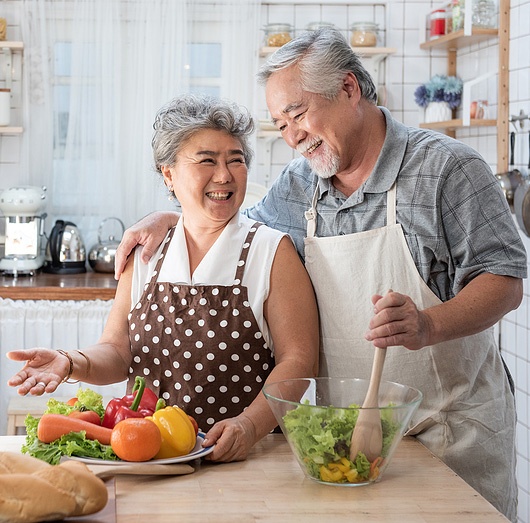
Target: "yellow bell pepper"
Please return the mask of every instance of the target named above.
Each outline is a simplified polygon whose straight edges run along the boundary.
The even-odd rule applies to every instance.
[[[335,483],[340,481],[343,477],[343,472],[339,470],[331,470],[324,466],[320,466],[320,476],[322,481]]]
[[[181,408],[174,406],[168,406],[155,412],[152,416],[146,417],[156,424],[160,431],[162,438],[162,442],[160,450],[154,459],[160,459],[171,458],[186,455],[193,449],[196,443],[196,437],[195,430],[187,414]]]

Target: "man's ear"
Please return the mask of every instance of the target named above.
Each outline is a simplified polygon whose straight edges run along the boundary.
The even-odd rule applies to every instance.
[[[343,83],[343,90],[347,93],[349,98],[350,97],[354,96],[360,99],[361,95],[360,88],[356,77],[351,71],[344,76]]]

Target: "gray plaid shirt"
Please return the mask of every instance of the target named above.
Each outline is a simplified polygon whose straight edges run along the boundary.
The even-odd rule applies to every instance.
[[[303,259],[306,230],[305,211],[310,208],[314,191],[318,187],[318,216],[316,236],[324,237],[355,233],[386,226],[386,193],[397,179],[397,222],[401,224],[416,267],[424,280],[442,301],[452,298],[474,277],[485,272],[522,278],[527,276],[526,253],[505,198],[490,168],[476,151],[464,144],[439,133],[406,126],[392,118],[388,110],[381,108],[386,118],[387,131],[384,145],[374,170],[364,184],[348,198],[334,188],[330,180],[322,179],[312,172],[305,158],[294,159],[284,169],[264,199],[246,212],[248,216],[278,230],[289,233]]]

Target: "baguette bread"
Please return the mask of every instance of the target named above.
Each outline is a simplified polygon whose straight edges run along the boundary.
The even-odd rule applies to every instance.
[[[50,465],[38,459],[16,453],[0,452],[0,523],[34,523],[42,521],[51,521],[71,516],[82,516],[92,514],[104,508],[108,499],[107,489],[103,481],[95,476],[83,462],[67,461],[55,466]]]

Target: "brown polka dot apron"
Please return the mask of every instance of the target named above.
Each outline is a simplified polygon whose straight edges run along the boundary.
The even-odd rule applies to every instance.
[[[242,285],[246,262],[255,233],[262,224],[256,222],[250,229],[242,248],[233,285],[193,285],[156,281],[175,229],[171,229],[150,281],[146,283],[142,296],[129,315],[130,338],[132,355],[128,389],[132,386],[135,376],[145,376],[147,385],[170,405],[177,405],[195,418],[201,429],[207,431],[217,421],[239,415],[258,395],[274,364],[271,350],[265,340],[249,303],[247,287]]]

